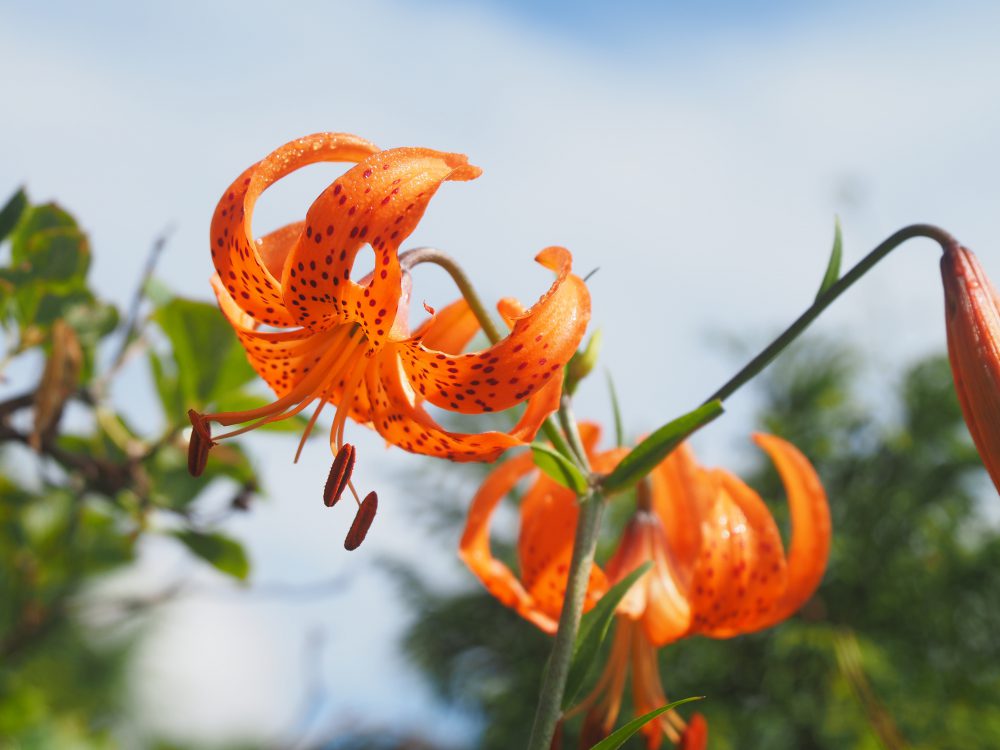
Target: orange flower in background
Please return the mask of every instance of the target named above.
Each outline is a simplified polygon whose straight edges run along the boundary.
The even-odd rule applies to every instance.
[[[949,357],[957,393],[964,417],[977,449],[996,487],[1000,492],[1000,298],[973,253],[964,247],[953,245],[946,249],[941,261],[946,307],[946,325]]]
[[[536,470],[530,451],[505,461],[490,473],[472,501],[458,554],[492,595],[548,633],[555,633],[562,606],[578,514],[577,495]],[[518,557],[521,573],[520,579],[504,564],[493,556],[490,545],[489,530],[490,521],[501,500],[528,474],[538,475],[521,500]],[[594,424],[580,424],[581,437],[593,470],[602,473],[610,472],[627,453],[627,449],[619,448],[600,453],[594,452],[601,432]],[[585,611],[590,609],[608,588],[607,577],[596,564],[592,570],[585,600]]]
[[[450,304],[411,332],[408,322],[410,279],[398,256],[398,249],[415,228],[432,196],[444,181],[470,181],[482,172],[460,155],[413,147],[380,151],[372,144],[353,135],[322,133],[287,143],[239,176],[219,201],[211,226],[212,255],[217,274],[211,279],[220,307],[244,346],[250,363],[278,396],[271,405],[249,411],[191,415],[194,428],[189,465],[198,474],[214,441],[299,413],[312,402],[336,406],[330,441],[335,452],[344,456],[344,426],[348,417],[378,431],[388,442],[409,451],[459,461],[493,461],[506,449],[531,440],[546,417],[558,407],[563,367],[578,347],[589,319],[590,301],[584,282],[571,273],[571,253],[555,246],[543,250],[535,260],[557,274],[551,289],[528,311],[509,299],[499,306],[511,329],[508,337],[480,352],[461,354],[479,327],[464,299]],[[255,240],[251,232],[254,204],[264,190],[298,168],[321,161],[357,163],[319,195],[302,220]],[[526,401],[528,405],[518,424],[506,433],[461,434],[442,429],[424,410],[424,402],[456,412],[474,414],[503,410]],[[366,244],[374,251],[374,270],[356,282],[355,260]],[[330,481],[342,491],[353,465],[353,450],[348,463],[343,457]],[[248,425],[223,435],[210,435],[208,423]]]
[[[754,439],[771,455],[785,484],[792,517],[791,548],[787,558],[774,519],[757,493],[726,470],[701,468],[687,445],[680,446],[640,484],[638,509],[626,527],[621,542],[603,571],[595,565],[590,577],[587,606],[592,606],[608,588],[647,560],[654,566],[636,582],[619,606],[609,661],[592,692],[582,700],[573,713],[586,711],[583,739],[593,742],[611,732],[618,717],[625,684],[631,672],[632,699],[638,715],[667,704],[657,667],[656,649],[683,637],[698,634],[722,639],[772,626],[791,615],[813,594],[823,575],[829,551],[831,527],[826,497],[813,467],[792,444],[772,436],[758,435]],[[518,545],[521,579],[490,553],[488,521],[499,502],[532,468],[530,455],[520,456],[494,470],[474,498],[459,554],[490,592],[547,632],[553,632],[560,609],[576,522],[576,496],[542,475],[523,497]],[[703,721],[686,723],[673,711],[644,726],[649,748],[659,747],[664,735],[682,747],[703,747],[708,732]],[[589,427],[585,438],[597,472],[608,472],[626,454],[624,449],[593,455],[597,429]]]
[[[607,736],[615,725],[626,675],[631,669],[633,704],[640,715],[667,703],[659,677],[657,648],[694,633],[722,639],[759,630],[786,619],[807,601],[821,581],[829,553],[831,526],[826,496],[811,464],[792,444],[773,436],[756,435],[754,440],[770,454],[785,485],[792,516],[791,550],[786,559],[777,525],[760,496],[728,471],[700,467],[688,445],[681,446],[656,468],[638,490],[638,510],[627,525],[619,547],[605,568],[610,583],[614,583],[648,560],[653,568],[638,580],[619,605],[612,655],[594,689],[577,707],[588,712],[584,723],[586,738]],[[704,747],[708,728],[685,727],[671,711],[643,727],[650,748],[660,747],[661,732],[682,747]]]

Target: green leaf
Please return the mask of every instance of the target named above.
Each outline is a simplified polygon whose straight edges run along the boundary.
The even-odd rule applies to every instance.
[[[707,403],[659,428],[633,449],[601,483],[603,490],[609,494],[623,491],[633,486],[652,471],[674,448],[695,431],[723,413],[722,401],[714,400]]]
[[[22,188],[15,192],[0,211],[0,242],[2,242],[11,232],[15,227],[28,206],[28,200],[25,190]]]
[[[115,330],[119,322],[118,309],[113,305],[90,298],[86,303],[74,305],[67,309],[64,317],[67,323],[73,328],[84,345],[94,345],[101,339]]]
[[[245,354],[231,328],[215,305],[181,298],[175,298],[156,310],[153,317],[170,340],[176,364],[176,370],[186,406],[202,408],[213,401],[213,399],[254,379],[256,374],[247,361]]]
[[[842,235],[839,217],[835,217],[835,233],[833,245],[827,268],[816,296],[818,300],[832,286],[839,280],[842,255]]]
[[[31,240],[39,233],[51,230],[64,229],[77,230],[77,223],[72,216],[54,203],[29,207],[21,216],[15,230],[11,235],[11,253],[12,261],[15,266],[29,259]]]
[[[89,243],[85,234],[76,228],[54,228],[35,233],[26,243],[26,257],[21,262],[22,268],[28,272],[30,280],[62,285],[79,285],[86,275],[90,261]]]
[[[563,704],[563,709],[570,708],[586,681],[597,660],[613,619],[617,607],[634,583],[653,566],[651,561],[646,561],[622,579],[605,593],[591,611],[583,616],[577,638],[567,680]]]
[[[535,465],[544,473],[559,484],[573,491],[580,496],[586,495],[590,489],[587,479],[575,465],[560,453],[545,444],[537,443],[532,443],[530,447],[533,453]]]
[[[703,696],[696,696],[672,702],[645,714],[629,722],[603,740],[593,746],[590,750],[617,750],[647,723],[661,715],[683,704],[703,699]]]
[[[610,371],[606,373],[608,387],[613,414],[616,445],[620,447],[625,443],[623,424],[618,397],[616,390]]]
[[[187,546],[194,554],[206,561],[222,572],[241,580],[245,580],[249,573],[249,562],[242,546],[230,538],[218,533],[205,533],[189,530],[172,532],[174,536]]]
[[[156,390],[164,413],[170,423],[176,425],[186,423],[186,412],[178,378],[174,375],[167,372],[162,359],[155,352],[149,351],[149,362],[153,377]]]

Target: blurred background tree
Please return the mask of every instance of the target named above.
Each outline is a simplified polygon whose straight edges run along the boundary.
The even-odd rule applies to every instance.
[[[242,448],[231,443],[214,453],[204,475],[194,480],[187,472],[187,408],[233,408],[264,399],[244,389],[256,379],[230,329],[212,305],[174,297],[150,280],[164,238],[156,241],[130,310],[125,317],[94,294],[86,280],[92,254],[87,236],[69,213],[54,203],[35,205],[19,190],[0,211],[0,321],[3,347],[0,379],[0,748],[100,748],[121,746],[126,665],[135,634],[123,628],[117,638],[86,622],[94,616],[87,590],[104,575],[130,565],[145,535],[167,535],[222,573],[244,580],[250,568],[242,546],[216,530],[227,514],[246,509],[258,486]],[[136,357],[147,357],[154,380],[142,401],[111,397],[124,365]],[[118,623],[172,595],[167,590],[136,601],[101,602],[105,621],[110,607]],[[213,484],[215,500],[202,501]]]

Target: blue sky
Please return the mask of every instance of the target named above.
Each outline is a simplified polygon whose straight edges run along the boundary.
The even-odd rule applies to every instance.
[[[191,296],[209,298],[208,218],[220,193],[240,170],[290,138],[321,130],[353,131],[386,146],[423,145],[464,152],[485,170],[482,179],[441,189],[412,240],[439,245],[460,257],[487,297],[535,298],[550,281],[530,260],[544,245],[563,244],[574,252],[578,270],[602,267],[591,283],[595,323],[605,331],[605,362],[616,374],[632,431],[648,430],[698,401],[731,373],[733,360],[707,343],[723,333],[750,347],[796,315],[814,296],[828,253],[834,212],[843,218],[848,263],[905,223],[938,221],[974,249],[990,272],[999,275],[1000,134],[1000,9],[985,3],[617,3],[520,3],[398,2],[274,4],[181,0],[171,3],[0,3],[0,65],[5,72],[0,139],[0,194],[26,182],[33,198],[61,200],[92,234],[98,288],[121,303],[127,299],[151,239],[169,222],[177,227],[159,270],[165,282]],[[308,605],[198,596],[163,614],[141,663],[136,696],[145,721],[183,735],[217,736],[250,731],[284,732],[300,707],[302,645],[315,628],[326,634],[324,723],[376,721],[390,712],[398,723],[461,734],[462,722],[445,722],[390,646],[404,614],[371,563],[380,554],[398,554],[452,586],[472,584],[453,563],[453,551],[415,532],[400,472],[412,459],[354,428],[367,482],[379,481],[381,517],[360,555],[345,556],[337,544],[347,520],[322,513],[313,495],[331,460],[321,439],[292,467],[293,441],[257,438],[254,443],[272,500],[228,529],[249,544],[258,582],[343,575],[350,583],[342,596]],[[884,372],[916,354],[943,350],[942,305],[934,247],[913,242],[833,308],[817,330],[857,338]],[[736,465],[746,453],[755,399],[749,393],[732,399],[729,416],[700,437],[697,449],[710,461]],[[296,218],[336,171],[313,169],[264,195],[256,224],[261,231]],[[133,584],[146,588],[182,566],[178,552],[165,542],[151,545]],[[418,296],[439,307],[455,295],[443,278],[418,278]],[[607,420],[603,389],[583,388],[578,413]],[[132,403],[148,397],[142,368],[132,371],[116,397]],[[206,704],[238,684],[242,702]]]

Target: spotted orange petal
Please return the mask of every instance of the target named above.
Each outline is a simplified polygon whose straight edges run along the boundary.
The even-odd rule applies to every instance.
[[[400,301],[403,274],[398,259],[398,248],[416,226],[432,196],[445,180],[470,180],[481,174],[479,168],[469,165],[465,156],[417,148],[401,148],[373,153],[330,185],[316,200],[307,213],[305,229],[288,256],[282,280],[285,305],[299,325],[319,330],[341,322],[359,322],[373,352],[385,344]],[[375,267],[369,282],[363,286],[350,280],[357,253],[368,244],[375,252]]]
[[[475,461],[488,462],[496,460],[504,451],[532,440],[544,421],[558,406],[561,389],[561,379],[555,379],[529,400],[524,413],[516,426],[506,433],[493,431],[477,434],[456,433],[445,430],[428,415],[419,402],[420,397],[405,379],[394,346],[375,356],[365,375],[371,402],[371,420],[375,428],[387,441],[411,452],[440,457],[459,462]]]
[[[710,511],[703,520],[702,548],[695,567],[690,597],[695,613],[691,631],[719,638],[728,638],[763,626],[762,619],[773,612],[786,586],[785,563],[780,534],[771,514],[759,496],[739,479],[724,470],[714,470],[713,474],[719,478],[719,489]]]
[[[547,293],[529,310],[513,322],[513,328],[507,337],[484,351],[441,358],[442,352],[434,351],[418,341],[405,342],[401,360],[408,375],[429,402],[438,406],[463,413],[477,413],[503,410],[520,402],[549,382],[575,353],[590,318],[590,298],[583,280],[571,273],[571,254],[563,248],[550,247],[540,253],[535,260],[557,273],[557,278]]]
[[[523,584],[540,610],[557,620],[563,604],[579,509],[576,495],[547,477],[541,475],[521,501],[521,520],[518,541],[518,556]],[[591,569],[584,607],[588,611],[607,589],[607,577],[595,563]]]
[[[689,443],[684,443],[670,453],[666,459],[656,466],[649,476],[653,509],[660,518],[669,547],[676,562],[681,582],[686,586],[690,581],[690,573],[701,543],[701,525],[699,521],[703,511],[711,503],[718,484],[697,462]]]
[[[294,170],[319,161],[356,162],[377,151],[377,147],[365,140],[352,135],[336,133],[322,133],[301,138],[284,145],[248,169],[235,180],[217,205],[210,230],[212,258],[220,280],[240,308],[260,322],[273,326],[284,327],[295,325],[295,319],[285,307],[276,268],[266,263],[252,234],[252,219],[255,203],[265,189]]]
[[[758,627],[765,627],[786,618],[801,607],[812,595],[821,582],[829,555],[831,536],[831,520],[825,492],[813,467],[801,452],[789,442],[771,435],[756,434],[753,439],[768,453],[778,470],[784,484],[791,513],[791,540],[787,566],[788,570],[787,587],[773,615]]]

